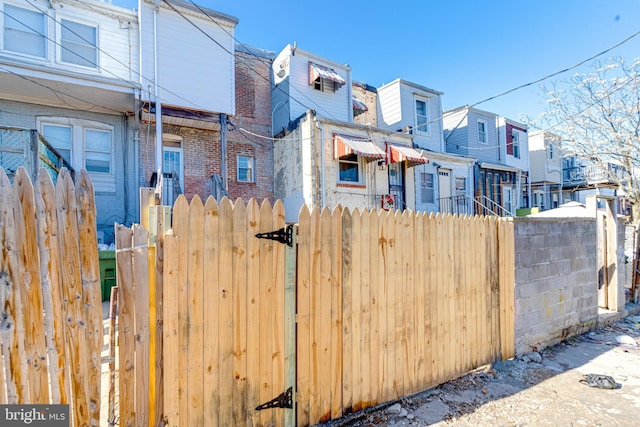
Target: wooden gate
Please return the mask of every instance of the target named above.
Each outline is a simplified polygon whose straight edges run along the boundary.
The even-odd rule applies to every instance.
[[[150,239],[144,229],[118,227],[118,282],[123,291],[120,297],[120,425],[216,426],[221,425],[273,426],[311,425],[440,384],[493,361],[514,356],[513,223],[505,219],[422,214],[406,211],[312,210],[302,207],[298,224],[285,227],[283,202],[264,203],[208,199],[204,204],[196,195],[189,205],[182,195],[172,209],[172,229],[165,233],[163,207],[151,207],[148,222],[152,231]]]

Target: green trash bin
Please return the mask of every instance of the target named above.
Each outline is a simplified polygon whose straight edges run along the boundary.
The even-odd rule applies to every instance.
[[[100,275],[101,279],[102,301],[106,301],[110,299],[111,287],[116,286],[116,267],[115,250],[100,250],[99,253]]]

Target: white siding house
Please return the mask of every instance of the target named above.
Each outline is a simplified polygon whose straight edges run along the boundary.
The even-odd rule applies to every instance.
[[[554,135],[540,131],[529,133],[530,174],[530,178],[532,190],[532,206],[537,207],[541,210],[553,209],[563,203],[562,196],[562,184],[563,178],[561,144]]]
[[[410,133],[414,135],[414,144],[430,151],[444,152],[442,125],[442,106],[441,97],[444,93],[401,79],[397,79],[392,82],[377,88],[379,106],[378,115],[378,127],[392,131]]]
[[[149,89],[153,98],[156,88],[162,104],[215,113],[235,114],[235,104],[234,53],[235,47],[234,32],[238,19],[207,8],[201,8],[204,13],[189,2],[178,0],[173,0],[168,4],[160,1],[158,9],[154,0],[139,0],[140,11],[141,40],[140,49],[142,69],[140,83],[143,90],[143,99],[149,99]]]
[[[98,214],[98,228],[108,241],[115,222],[129,223],[137,217],[137,192],[135,188],[135,171],[132,116],[136,108],[135,99],[139,89],[138,22],[135,12],[99,1],[87,0],[82,2],[70,0],[45,1],[41,0],[22,1],[4,0],[0,2],[0,26],[2,30],[0,41],[0,125],[37,130],[56,149],[64,156],[75,170],[86,168],[94,184]]]
[[[274,86],[272,92],[272,103],[273,133],[277,134],[288,127],[289,123],[302,116],[310,109],[315,110],[318,115],[340,121],[353,123],[351,67],[322,58],[291,45],[287,45],[277,56],[273,63]]]

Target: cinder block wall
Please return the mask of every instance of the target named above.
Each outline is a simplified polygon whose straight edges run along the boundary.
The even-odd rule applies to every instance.
[[[515,329],[516,355],[538,350],[561,341],[569,336],[581,333],[595,326],[598,312],[597,280],[596,219],[584,218],[558,219],[543,219],[523,218],[514,220],[515,244]]]

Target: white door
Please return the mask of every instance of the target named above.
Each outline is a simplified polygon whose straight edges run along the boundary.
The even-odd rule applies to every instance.
[[[451,170],[439,168],[438,173],[438,184],[439,200],[440,212],[453,213],[452,192],[451,174]]]
[[[513,189],[512,187],[504,186],[503,189],[503,208],[507,211],[511,213],[512,211],[513,204],[512,197],[513,193]]]
[[[179,194],[182,194],[184,190],[183,183],[183,170],[182,149],[177,147],[171,147],[163,146],[163,153],[163,203],[170,205],[174,203]]]

